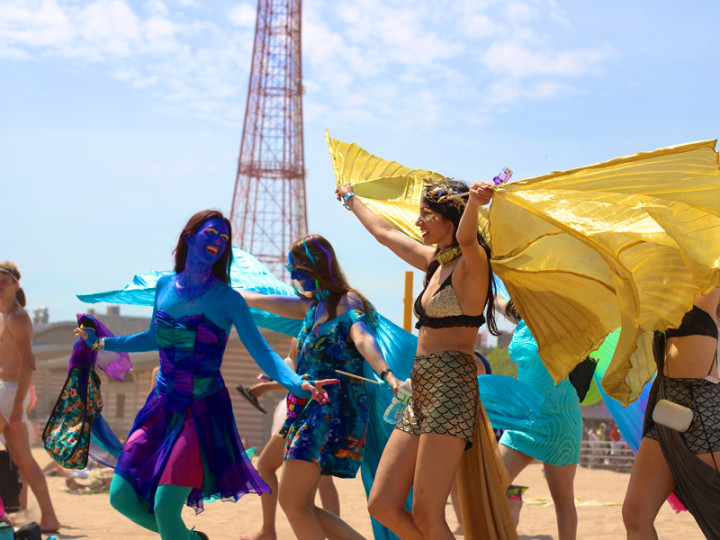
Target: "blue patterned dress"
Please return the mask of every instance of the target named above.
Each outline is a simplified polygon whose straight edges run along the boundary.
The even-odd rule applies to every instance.
[[[537,343],[522,319],[515,329],[509,348],[510,357],[518,364],[518,379],[538,390],[545,399],[539,417],[535,420],[531,432],[506,430],[498,443],[549,464],[558,466],[578,464],[582,432],[582,419],[577,392],[567,378],[556,385],[539,357]]]
[[[365,361],[348,337],[351,326],[366,317],[360,310],[350,310],[337,317],[313,326],[318,303],[314,302],[306,315],[298,339],[297,371],[307,375],[312,380],[331,378],[341,379],[339,384],[326,386],[330,401],[322,405],[315,401],[310,401],[290,427],[285,459],[296,459],[313,463],[319,466],[322,474],[346,478],[355,477],[362,461],[369,418],[369,405],[364,383],[360,380],[334,373],[337,369],[362,376]]]

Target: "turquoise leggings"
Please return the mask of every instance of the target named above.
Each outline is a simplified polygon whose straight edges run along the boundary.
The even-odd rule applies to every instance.
[[[137,524],[152,531],[159,533],[162,540],[196,540],[200,538],[198,534],[186,528],[181,516],[182,509],[192,488],[174,485],[160,485],[157,490],[153,510],[154,514],[149,512],[150,505],[139,498],[129,482],[117,474],[113,477],[110,489],[110,504],[119,512]]]

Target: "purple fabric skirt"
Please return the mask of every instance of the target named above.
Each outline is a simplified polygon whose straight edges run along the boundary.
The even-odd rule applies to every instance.
[[[227,388],[223,386],[220,390],[196,400],[187,407],[179,410],[168,403],[167,397],[151,393],[143,408],[139,412],[117,465],[116,472],[132,485],[139,497],[147,501],[152,509],[158,485],[168,483],[193,487],[186,503],[200,513],[203,508],[203,501],[219,499],[235,501],[247,493],[269,493],[270,489],[253,467],[243,447],[237,431]]]

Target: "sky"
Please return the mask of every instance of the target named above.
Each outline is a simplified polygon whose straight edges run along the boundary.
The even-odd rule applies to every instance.
[[[578,0],[313,0],[303,4],[304,123],[309,229],[330,239],[351,284],[362,292],[391,320],[402,322],[403,273],[410,268],[377,243],[334,198],[334,179],[324,135],[357,144],[382,157],[469,181],[488,180],[508,166],[517,180],[686,142],[716,138],[720,132],[719,84],[720,80],[720,3],[710,0],[680,3],[658,0],[588,2]],[[126,1],[0,0],[0,260],[11,259],[19,266],[29,309],[48,306],[51,322],[66,320],[87,307],[74,294],[121,288],[137,273],[172,268],[172,251],[187,217],[206,207],[230,213],[247,92],[257,3],[250,1],[172,0]],[[150,314],[147,308],[122,306],[123,314]],[[415,271],[416,294],[422,277]]]

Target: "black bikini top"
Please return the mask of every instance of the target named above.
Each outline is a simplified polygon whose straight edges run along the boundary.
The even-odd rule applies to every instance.
[[[665,332],[667,338],[690,336],[699,335],[712,337],[718,340],[718,328],[712,316],[704,310],[693,304],[693,308],[684,315],[680,327],[676,329],[669,328]]]
[[[461,327],[481,327],[485,322],[484,314],[476,315],[464,315],[452,285],[452,272],[428,301],[426,311],[422,305],[422,299],[427,289],[427,285],[416,299],[414,305],[414,311],[417,318],[416,329],[425,326],[432,328]]]

